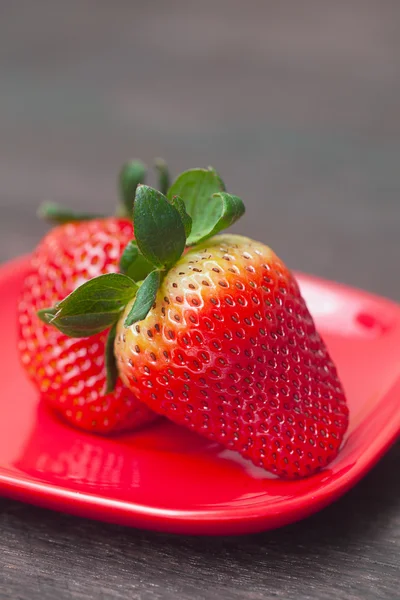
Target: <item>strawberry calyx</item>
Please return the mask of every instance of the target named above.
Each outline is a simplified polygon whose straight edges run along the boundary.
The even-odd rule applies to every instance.
[[[138,285],[128,276],[118,273],[108,273],[85,282],[60,302],[53,307],[42,309],[36,313],[43,322],[56,326],[58,330],[70,337],[76,338],[89,337],[105,331],[115,323],[128,302],[134,297],[138,289]]]
[[[142,281],[149,273],[152,269],[152,265],[139,251],[136,240],[131,240],[125,248],[120,260],[119,265],[120,272],[129,276],[137,281]]]
[[[116,216],[123,218],[131,218],[131,212],[137,186],[145,182],[147,173],[147,168],[145,164],[139,160],[130,160],[123,165],[119,173],[118,178],[119,200],[116,212]],[[74,211],[57,203],[51,202],[43,202],[39,207],[37,213],[38,217],[42,219],[58,225],[69,223],[94,220],[95,219],[105,218],[109,215],[86,212]],[[158,180],[158,186],[161,191],[168,189],[170,176],[166,162],[162,158],[157,158],[154,162],[154,166],[157,172]]]
[[[220,176],[214,169],[193,169],[180,174],[168,189],[166,194],[141,183],[136,183],[143,174],[138,167],[131,164],[122,170],[120,178],[120,188],[126,201],[134,196],[131,202],[135,237],[126,247],[120,260],[120,273],[108,273],[87,281],[55,306],[38,312],[39,319],[55,327],[69,337],[87,337],[109,329],[105,360],[107,371],[107,391],[112,391],[117,373],[114,355],[112,351],[115,334],[115,326],[128,303],[134,299],[133,305],[125,320],[125,326],[130,326],[144,319],[154,304],[158,290],[165,275],[180,258],[188,246],[196,245],[230,226],[243,215],[245,208],[241,199],[226,192]],[[160,186],[164,191],[169,177],[164,163],[158,162]]]

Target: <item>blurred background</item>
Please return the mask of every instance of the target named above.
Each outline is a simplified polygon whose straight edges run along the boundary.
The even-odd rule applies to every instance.
[[[400,1],[276,2],[262,0],[138,1],[128,0],[16,0],[0,3],[0,261],[31,250],[47,228],[34,217],[37,205],[44,199],[98,211],[112,211],[116,198],[116,175],[122,162],[135,156],[150,164],[157,155],[166,158],[174,174],[189,167],[213,165],[222,175],[230,191],[244,197],[248,213],[235,229],[271,245],[291,267],[358,286],[400,300],[399,268],[400,248],[400,35]]]

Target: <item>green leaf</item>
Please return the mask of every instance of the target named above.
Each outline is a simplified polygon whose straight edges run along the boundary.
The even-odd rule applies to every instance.
[[[130,277],[137,282],[141,281],[153,270],[154,266],[140,253],[135,240],[131,240],[127,245],[120,259],[120,271]]]
[[[129,269],[138,256],[139,252],[136,242],[132,239],[127,245],[124,250],[120,260],[119,266],[121,272],[127,274]]]
[[[114,343],[116,335],[116,329],[117,325],[115,322],[108,334],[105,347],[105,352],[104,359],[105,357],[106,375],[106,381],[105,394],[108,394],[114,391],[118,377],[118,371],[116,362],[116,358],[114,352]]]
[[[104,215],[73,211],[56,203],[48,202],[44,202],[39,207],[37,213],[38,217],[56,224],[62,224],[74,222],[86,221],[105,217]]]
[[[122,168],[119,175],[119,184],[121,208],[122,216],[131,217],[134,200],[137,187],[139,184],[144,183],[146,175],[146,167],[141,161],[133,160],[126,163]]]
[[[245,212],[245,207],[242,200],[238,197],[224,192],[220,192],[212,195],[212,201],[215,202],[212,211],[208,212],[202,222],[202,229],[198,228],[197,232],[191,234],[186,245],[192,245],[200,242],[218,233],[234,224]]]
[[[138,288],[134,281],[126,275],[115,273],[100,276],[84,283],[57,305],[45,313],[46,322],[70,337],[87,337],[103,331],[113,325],[117,320],[127,304],[134,296]],[[56,308],[56,311],[52,318],[46,318],[48,314],[52,313]]]
[[[163,159],[159,158],[155,160],[155,167],[158,173],[158,177],[159,189],[160,192],[166,195],[170,184],[170,177],[168,168],[166,163]]]
[[[171,205],[175,207],[178,211],[181,217],[184,226],[186,239],[188,238],[191,232],[192,226],[192,219],[186,211],[185,204],[182,199],[178,196],[174,196],[170,201]]]
[[[137,244],[143,256],[155,266],[163,268],[172,265],[177,261],[184,251],[186,239],[184,225],[178,211],[167,199],[163,194],[145,185],[140,185],[137,189],[133,212],[134,229]]]
[[[222,191],[226,191],[226,187],[225,184],[220,175],[213,167],[209,166],[208,169],[209,171],[213,172],[214,176],[219,183],[221,192]]]
[[[158,289],[160,285],[161,277],[160,271],[154,269],[146,278],[141,285],[137,293],[133,306],[125,320],[124,325],[128,327],[135,323],[144,319],[152,307],[155,301]]]
[[[218,200],[212,197],[214,193],[224,191],[225,187],[219,174],[213,169],[193,169],[180,174],[168,191],[168,197],[170,200],[176,195],[181,197],[185,205],[187,213],[192,217],[192,226],[191,233],[186,244],[193,244],[197,241],[202,238],[202,233],[205,229],[209,229],[209,221],[216,220],[214,216],[218,215]]]

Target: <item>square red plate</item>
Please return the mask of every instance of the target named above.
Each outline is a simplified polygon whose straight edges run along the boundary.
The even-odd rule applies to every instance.
[[[36,393],[19,365],[16,347],[16,298],[27,267],[27,258],[22,258],[0,268],[1,330],[0,353],[0,493],[21,500],[88,517],[156,530],[201,534],[233,534],[270,529],[298,520],[320,509],[340,496],[360,479],[393,443],[400,432],[400,307],[392,302],[352,289],[302,275],[298,277],[304,296],[337,365],[347,393],[351,413],[350,426],[344,446],[334,463],[317,475],[295,482],[280,481],[218,446],[163,420],[135,434],[106,439],[74,430],[60,421],[39,403]]]

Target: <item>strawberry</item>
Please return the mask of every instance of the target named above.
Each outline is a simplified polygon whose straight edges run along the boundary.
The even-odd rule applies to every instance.
[[[347,410],[344,395],[335,369],[302,298],[296,281],[284,264],[268,247],[241,236],[227,235],[213,237],[190,251],[167,273],[158,292],[155,304],[143,321],[126,327],[123,322],[131,310],[132,300],[118,326],[115,348],[121,377],[125,384],[154,410],[248,457],[257,465],[283,476],[307,475],[326,463],[336,455],[347,425]]]
[[[55,205],[45,205],[40,209],[43,216],[62,223],[45,236],[30,259],[30,270],[22,287],[18,309],[19,337],[19,350],[23,366],[47,403],[72,424],[82,429],[104,433],[134,428],[154,419],[155,415],[144,405],[138,401],[130,390],[126,389],[119,378],[113,391],[105,393],[106,384],[105,351],[107,332],[101,332],[89,339],[72,339],[41,321],[36,312],[50,304],[55,304],[82,283],[102,274],[118,272],[118,262],[124,248],[133,236],[132,223],[125,218],[97,218],[84,214],[75,215]],[[132,168],[136,174],[141,165],[137,163],[129,163],[122,172],[121,179],[125,178],[125,186],[132,185]]]
[[[152,419],[153,415],[146,406],[138,402],[132,392],[125,387],[120,380],[112,393],[105,394],[106,376],[104,357],[107,332],[102,332],[90,338],[72,339],[41,321],[35,313],[49,304],[55,304],[82,283],[93,277],[118,270],[118,260],[124,247],[133,236],[132,224],[125,219],[109,218],[61,225],[50,232],[41,242],[32,257],[29,272],[23,284],[18,309],[19,331],[19,349],[22,363],[44,399],[65,418],[71,423],[83,429],[104,433],[138,426]]]
[[[257,465],[281,477],[292,478],[310,475],[327,465],[337,455],[348,425],[348,411],[344,392],[335,367],[311,317],[293,274],[268,246],[239,235],[216,235],[242,215],[245,207],[240,199],[225,192],[220,177],[211,169],[189,171],[178,177],[165,196],[146,186],[138,186],[133,208],[136,243],[124,252],[125,260],[131,267],[126,281],[109,274],[92,281],[93,290],[84,284],[56,307],[47,309],[46,320],[69,335],[92,334],[97,313],[92,301],[94,292],[104,302],[114,302],[116,315],[107,322],[115,328],[115,358],[123,383],[154,411],[240,454]],[[135,276],[135,266],[145,258],[148,262],[147,277]],[[129,293],[131,297],[121,317],[120,309]],[[126,287],[135,283],[136,288],[125,294]],[[76,320],[72,327],[70,321],[72,314]]]

